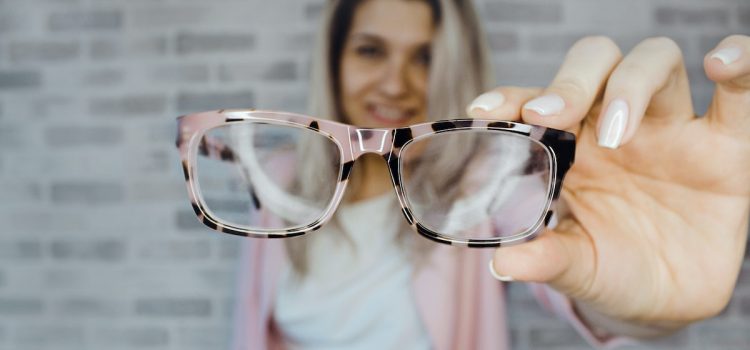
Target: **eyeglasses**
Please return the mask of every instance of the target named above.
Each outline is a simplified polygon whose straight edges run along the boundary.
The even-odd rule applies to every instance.
[[[200,221],[216,231],[251,237],[280,238],[297,236],[319,229],[331,218],[342,199],[355,161],[366,152],[381,155],[387,163],[398,200],[407,222],[420,234],[437,242],[474,247],[494,247],[528,241],[537,235],[554,220],[554,204],[559,196],[563,178],[573,162],[575,150],[575,136],[568,132],[537,126],[505,121],[472,119],[447,120],[392,129],[358,128],[354,126],[292,113],[249,110],[221,110],[179,116],[177,144],[192,206]]]

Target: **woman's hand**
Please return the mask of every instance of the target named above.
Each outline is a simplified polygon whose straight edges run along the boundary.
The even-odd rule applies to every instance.
[[[561,218],[557,227],[526,244],[497,249],[494,259],[495,270],[516,280],[544,282],[606,316],[661,328],[674,329],[718,314],[730,300],[743,259],[750,208],[750,36],[729,36],[704,58],[704,68],[709,78],[717,83],[713,101],[705,116],[697,117],[693,111],[687,76],[680,49],[668,38],[645,39],[623,58],[617,46],[605,37],[584,38],[571,48],[561,69],[551,85],[543,91],[515,88],[497,88],[505,96],[499,108],[497,97],[485,96],[482,107],[470,109],[471,116],[516,119],[519,113],[524,122],[568,130],[578,135],[576,162],[565,179],[561,198],[570,212]]]

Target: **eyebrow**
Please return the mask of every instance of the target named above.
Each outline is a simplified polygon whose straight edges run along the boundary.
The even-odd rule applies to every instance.
[[[365,41],[375,42],[379,44],[385,44],[385,40],[379,35],[366,32],[358,32],[360,33],[355,33],[350,36],[349,40],[352,41],[360,40]],[[416,47],[430,47],[431,43],[430,40],[419,43],[417,43]]]

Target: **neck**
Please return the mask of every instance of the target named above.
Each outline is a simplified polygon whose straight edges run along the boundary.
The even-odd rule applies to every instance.
[[[352,171],[352,180],[349,185],[349,194],[348,199],[354,202],[376,197],[392,190],[393,186],[386,163],[380,156],[372,154],[366,154],[359,160]]]

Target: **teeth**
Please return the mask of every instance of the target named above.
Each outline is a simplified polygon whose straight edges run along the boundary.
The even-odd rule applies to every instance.
[[[376,106],[375,108],[375,112],[379,115],[387,119],[393,120],[397,120],[402,119],[405,117],[405,113],[401,112],[401,110],[397,108],[392,108],[381,106]]]

